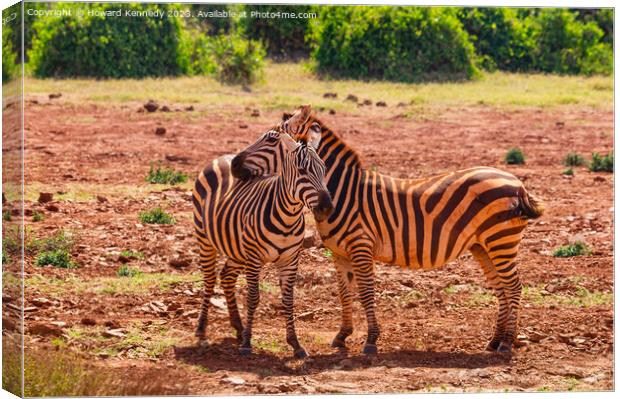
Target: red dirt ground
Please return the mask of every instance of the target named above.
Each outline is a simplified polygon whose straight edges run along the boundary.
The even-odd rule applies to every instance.
[[[355,332],[349,340],[348,355],[328,346],[339,327],[340,313],[333,267],[321,248],[310,248],[303,255],[296,292],[297,332],[310,357],[306,361],[293,360],[284,339],[284,319],[280,314],[276,272],[268,266],[263,280],[269,283],[263,291],[253,337],[259,344],[250,358],[239,358],[225,311],[212,307],[207,334],[210,345],[198,347],[193,337],[201,293],[196,283],[186,282],[148,292],[105,294],[66,292],[56,297],[35,287],[26,292],[26,306],[35,308],[26,314],[27,346],[47,350],[53,347],[50,336],[37,336],[30,330],[36,323],[64,322],[66,346],[101,369],[122,371],[127,379],[138,379],[150,370],[160,370],[162,391],[203,395],[216,394],[457,391],[613,390],[613,174],[589,172],[586,167],[575,167],[575,177],[562,176],[562,159],[570,150],[590,157],[591,151],[612,152],[613,112],[583,108],[529,109],[511,110],[483,106],[468,108],[445,108],[405,115],[400,107],[361,116],[320,113],[321,119],[359,152],[366,166],[394,176],[414,178],[479,165],[500,167],[523,179],[528,190],[546,202],[546,214],[527,228],[518,259],[523,283],[531,289],[524,299],[519,332],[522,345],[509,357],[483,352],[493,330],[497,310],[495,299],[488,295],[480,268],[470,254],[437,270],[416,273],[381,264],[376,267],[378,316],[382,329],[378,356],[369,358],[360,354],[367,328],[359,303],[355,308]],[[33,255],[27,258],[26,274],[64,279],[71,274],[85,280],[104,276],[113,277],[121,263],[111,254],[129,248],[143,252],[146,259],[130,261],[132,267],[148,272],[188,275],[197,272],[197,248],[192,236],[190,191],[187,186],[144,194],[129,193],[114,188],[118,185],[148,187],[145,178],[151,162],[159,160],[194,177],[205,163],[220,155],[238,151],[256,139],[267,128],[279,120],[280,113],[262,111],[259,118],[251,118],[249,110],[200,108],[192,112],[138,113],[135,106],[71,104],[39,98],[37,103],[26,104],[26,187],[38,182],[41,192],[71,191],[75,184],[88,184],[93,195],[106,196],[106,203],[92,199],[52,201],[59,211],[53,212],[35,201],[26,201],[26,210],[43,212],[45,220],[29,224],[37,236],[48,236],[65,227],[79,233],[73,256],[82,267],[71,271],[33,265]],[[151,357],[127,349],[111,355],[97,355],[96,351],[118,338],[87,341],[66,334],[85,317],[93,319],[101,327],[107,321],[122,329],[139,324],[150,340],[153,325],[178,332],[178,343]],[[158,205],[172,212],[178,222],[173,226],[140,225],[137,213]],[[586,241],[593,249],[592,255],[564,259],[550,256],[554,249],[577,238]],[[515,166],[502,164],[503,155],[513,145],[524,149],[527,164]],[[171,268],[169,260],[178,257],[191,260],[191,266],[180,269]],[[33,302],[38,298],[49,298],[51,303],[39,307]],[[168,129],[163,137],[153,133],[158,125]],[[166,161],[166,156],[185,157],[179,162]],[[244,303],[244,288],[239,288],[240,304]],[[160,301],[160,310],[145,305]]]

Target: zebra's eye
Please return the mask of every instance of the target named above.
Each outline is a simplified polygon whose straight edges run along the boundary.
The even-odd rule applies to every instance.
[[[320,133],[321,129],[320,130],[320,125],[318,123],[314,123],[311,127],[311,130],[317,133]]]
[[[276,137],[270,136],[267,139],[267,141],[272,143],[277,141],[278,139]]]

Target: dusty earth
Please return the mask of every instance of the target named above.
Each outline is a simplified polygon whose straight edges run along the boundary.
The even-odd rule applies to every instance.
[[[483,352],[493,330],[497,306],[477,263],[468,255],[437,270],[416,273],[381,264],[376,267],[378,315],[382,329],[377,357],[360,355],[367,327],[359,303],[355,306],[355,329],[346,354],[328,345],[339,328],[340,314],[334,271],[328,254],[318,243],[304,252],[296,290],[297,330],[310,358],[295,361],[285,341],[276,271],[266,266],[261,286],[260,306],[254,332],[254,353],[249,359],[238,356],[220,290],[211,311],[207,345],[198,346],[193,336],[201,297],[201,285],[191,224],[191,184],[199,169],[212,158],[242,149],[278,120],[281,111],[261,111],[259,117],[251,117],[252,110],[197,105],[192,112],[171,103],[172,112],[136,112],[142,104],[116,105],[74,104],[46,97],[26,98],[26,214],[41,213],[44,220],[33,222],[26,216],[31,237],[50,237],[62,229],[71,232],[76,242],[71,251],[80,268],[68,270],[34,265],[34,252],[26,256],[26,349],[75,354],[101,370],[121,371],[127,381],[149,374],[160,383],[161,393],[217,394],[398,392],[612,390],[613,386],[613,175],[576,167],[574,177],[563,176],[562,158],[571,150],[590,158],[591,151],[613,151],[613,112],[580,107],[503,109],[486,106],[434,109],[394,107],[356,115],[320,113],[323,121],[359,151],[366,166],[394,176],[414,178],[477,165],[496,166],[521,177],[529,191],[546,201],[546,214],[527,228],[518,259],[525,289],[520,327],[520,345],[510,357]],[[189,183],[167,187],[144,182],[151,161],[188,173]],[[158,205],[174,215],[178,223],[171,226],[141,224],[137,214]],[[593,250],[590,256],[555,258],[552,250],[578,239],[587,242]],[[526,165],[504,165],[502,156],[515,145],[526,153]],[[143,273],[136,277],[117,277],[117,270],[124,264]],[[55,194],[49,203],[37,202],[39,191]],[[238,290],[243,310],[245,287],[242,278]],[[136,258],[120,256],[125,249],[141,253]],[[4,314],[11,314],[10,299],[5,298]],[[165,127],[166,134],[155,135],[156,127]]]

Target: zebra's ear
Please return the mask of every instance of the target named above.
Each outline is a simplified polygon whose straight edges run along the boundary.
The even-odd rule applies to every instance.
[[[296,150],[301,144],[300,144],[296,142],[287,134],[282,134],[280,138],[283,144],[286,151],[288,152],[292,152]]]
[[[308,145],[315,149],[313,150],[318,150],[321,138],[321,134],[320,132],[316,132],[312,130],[309,130],[308,135]]]
[[[302,124],[306,122],[310,116],[312,110],[310,105],[301,105],[298,110],[293,113],[293,114],[287,121],[289,132],[291,131],[296,132]]]
[[[285,112],[284,112],[282,116],[282,121],[285,122],[291,118],[293,114]]]

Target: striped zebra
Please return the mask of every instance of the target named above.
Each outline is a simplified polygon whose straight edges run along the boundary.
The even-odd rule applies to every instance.
[[[296,143],[290,136],[270,130],[245,151],[254,151],[258,146],[278,162],[278,174],[251,179],[235,180],[230,171],[231,156],[226,156],[215,160],[201,172],[195,182],[193,194],[195,235],[200,247],[200,263],[203,274],[205,289],[196,334],[202,340],[205,335],[209,303],[214,290],[216,279],[216,257],[218,253],[228,257],[220,276],[221,284],[225,294],[231,324],[236,331],[242,356],[251,354],[251,338],[254,315],[259,299],[259,277],[261,265],[272,262],[278,268],[282,300],[287,320],[286,329],[287,342],[292,346],[296,358],[308,356],[297,340],[294,323],[293,291],[305,226],[303,212],[304,205],[313,211],[315,220],[324,221],[333,209],[332,202],[324,182],[325,167],[312,146]],[[244,330],[238,310],[235,294],[237,275],[245,270],[248,288],[246,325]]]
[[[300,109],[293,116],[285,114],[281,123],[274,128],[289,134],[298,141],[307,141],[311,135],[321,134],[320,144],[317,151],[326,166],[327,186],[334,202],[335,209],[329,219],[316,223],[324,245],[332,251],[338,274],[339,296],[342,307],[342,325],[332,343],[333,347],[344,348],[346,338],[353,332],[352,315],[352,297],[356,284],[360,301],[365,311],[368,325],[368,334],[363,352],[370,355],[377,352],[376,343],[380,333],[375,314],[374,274],[373,265],[375,260],[412,269],[430,269],[442,266],[469,250],[481,265],[486,279],[500,302],[494,335],[486,348],[491,351],[510,352],[516,335],[522,285],[520,281],[515,260],[524,229],[530,219],[538,218],[543,212],[543,204],[528,193],[521,182],[511,174],[491,167],[477,167],[420,179],[401,179],[388,176],[364,168],[357,153],[313,115],[302,124],[286,123],[296,119]],[[245,163],[236,164],[232,174],[255,173],[259,169],[268,169],[264,162],[244,153]]]

